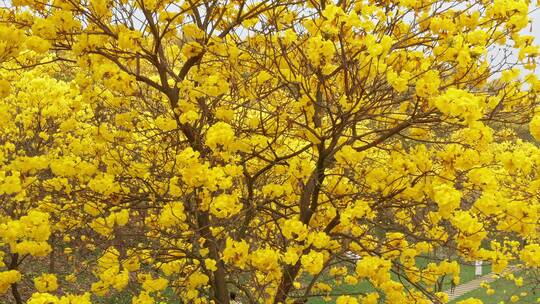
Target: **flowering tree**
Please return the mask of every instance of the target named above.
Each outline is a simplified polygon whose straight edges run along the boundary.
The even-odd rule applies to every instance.
[[[458,284],[460,270],[456,259],[490,261],[498,274],[511,263],[536,271],[540,265],[539,227],[540,151],[522,126],[529,126],[533,137],[540,140],[540,114],[535,117],[540,81],[534,73],[539,50],[522,30],[528,26],[529,0],[468,1],[418,0],[361,1],[329,1],[105,0],[15,0],[0,12],[0,164],[0,235],[4,260],[0,274],[0,292],[9,293],[15,303],[88,303],[123,296],[134,304],[167,301],[186,303],[228,303],[232,291],[246,303],[287,303],[319,297],[336,298],[338,303],[446,303],[449,296],[440,289],[445,275]],[[339,286],[365,282],[371,286],[366,292],[341,292]],[[482,303],[474,298],[462,303]]]

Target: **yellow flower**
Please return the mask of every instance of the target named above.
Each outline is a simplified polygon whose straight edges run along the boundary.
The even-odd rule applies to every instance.
[[[379,257],[371,256],[363,256],[357,263],[356,268],[356,272],[359,278],[368,278],[376,286],[381,286],[385,282],[390,281],[390,276],[389,271],[391,267],[391,261]]]
[[[157,117],[155,121],[156,127],[161,130],[165,132],[171,131],[176,129],[177,128],[176,121],[172,118],[161,115],[162,116]]]
[[[524,247],[520,254],[520,259],[528,265],[532,267],[540,267],[540,244],[534,243],[533,244],[529,244]]]
[[[203,47],[197,42],[193,41],[191,42],[185,43],[183,47],[182,48],[182,53],[185,57],[189,59],[189,58],[194,57],[202,53],[203,51]]]
[[[235,195],[225,194],[221,194],[212,200],[210,207],[210,210],[213,215],[219,218],[225,218],[230,217],[238,213],[242,208],[242,204],[239,203],[238,199]]]
[[[140,32],[139,31],[125,30],[126,29],[122,30],[118,33],[118,47],[121,49],[126,50],[135,51],[139,49],[138,41],[141,37],[142,36]]]
[[[160,291],[165,289],[168,285],[168,280],[163,278],[157,278],[155,279],[150,276],[146,276],[142,284],[143,289],[148,292]]]
[[[428,70],[416,83],[416,94],[420,97],[428,98],[437,94],[439,89],[440,84],[440,80],[439,76],[437,72],[432,70]]]
[[[282,232],[284,236],[288,239],[293,239],[297,241],[301,241],[307,238],[308,234],[308,230],[305,224],[304,224],[300,221],[297,219],[288,219],[283,222],[282,228]]]
[[[216,264],[218,263],[214,260],[209,258],[204,260],[205,266],[207,269],[213,272],[217,270]]]
[[[471,298],[457,302],[457,304],[482,304],[484,303],[480,300],[475,298]]]
[[[357,304],[359,303],[357,299],[351,296],[339,296],[336,300],[336,304]]]
[[[538,141],[540,141],[540,113],[536,114],[535,114],[529,124],[529,127],[531,135]]]
[[[42,274],[41,276],[34,278],[34,284],[37,290],[42,293],[54,291],[58,288],[57,277],[53,274]]]
[[[29,304],[34,304],[55,303],[53,304],[59,303],[59,299],[55,296],[48,293],[33,293],[31,297],[26,303]]]
[[[227,263],[234,265],[238,267],[243,268],[247,262],[249,246],[245,241],[235,241],[231,238],[226,239],[226,247],[223,251],[223,260]]]
[[[459,208],[461,201],[461,197],[462,195],[460,191],[455,189],[455,188],[448,184],[441,184],[434,186],[434,200],[437,204],[439,208],[439,212],[443,218],[449,218],[452,212],[458,208]]]
[[[134,304],[155,304],[155,301],[153,297],[146,291],[141,291],[141,293],[137,296],[133,297],[131,303]]]
[[[197,26],[198,25],[192,24],[187,24],[182,27],[182,28],[185,38],[197,39],[201,39],[204,38],[205,34],[206,33]]]
[[[10,271],[6,271],[0,272],[0,294],[2,294],[6,292],[11,286],[11,284],[16,283],[20,281],[22,277],[20,272],[16,270],[8,270]]]
[[[207,284],[208,284],[209,280],[208,276],[199,272],[194,272],[196,273],[191,274],[188,279],[188,283],[187,283],[189,288],[194,289],[201,287]]]
[[[319,273],[323,268],[325,258],[324,257],[323,253],[316,251],[312,250],[307,254],[303,255],[301,258],[301,264],[305,270],[309,272],[310,274],[315,275]]]
[[[166,204],[160,214],[158,222],[162,227],[166,228],[175,226],[182,222],[187,218],[184,212],[184,207],[183,203],[179,202],[172,202]]]
[[[46,52],[50,49],[51,45],[51,43],[45,39],[42,38],[37,36],[32,36],[27,39],[26,38],[25,44],[27,48],[39,54],[45,53]]]

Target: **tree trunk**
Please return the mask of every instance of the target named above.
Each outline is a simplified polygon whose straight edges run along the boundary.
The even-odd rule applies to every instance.
[[[209,228],[210,225],[209,220],[209,216],[207,212],[201,212],[198,216],[198,224],[201,231],[202,235],[205,240],[205,246],[208,248],[210,257],[216,261],[217,270],[213,272],[212,287],[213,289],[215,302],[218,304],[229,304],[229,296],[228,289],[226,283],[226,276],[223,262],[220,257],[219,250],[219,246],[216,239],[213,236]]]
[[[23,302],[20,294],[18,290],[18,287],[16,283],[12,283],[11,286],[12,295],[13,295],[16,304],[22,304]],[[10,264],[8,268],[10,270],[17,270],[18,263],[18,259],[19,255],[15,253],[16,254],[11,254],[11,259]]]

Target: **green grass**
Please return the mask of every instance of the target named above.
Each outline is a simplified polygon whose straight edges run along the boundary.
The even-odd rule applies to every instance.
[[[367,293],[375,291],[375,289],[368,281],[364,280],[355,285],[342,284],[334,287],[332,294],[352,294]],[[461,264],[460,280],[460,284],[468,282],[476,278],[475,273],[475,265]],[[308,304],[314,304],[335,303],[336,296],[327,301],[322,297],[313,297],[308,300]],[[432,262],[434,261],[424,258],[418,258],[416,263],[417,267],[422,268],[426,267],[428,263]],[[331,285],[333,278],[326,276],[321,276],[321,281],[327,284]],[[446,278],[443,282],[443,290],[446,290],[450,288],[450,282],[451,278]],[[482,274],[487,274],[491,272],[491,265],[487,264],[484,264]],[[397,280],[397,278],[393,275],[393,279]]]
[[[355,294],[371,292],[375,290],[373,286],[367,281],[364,280],[355,285],[350,285],[344,284],[334,287],[332,293],[337,294]],[[308,300],[308,304],[318,304],[331,303],[335,303],[335,296],[329,302],[325,301],[323,297],[313,297]],[[329,282],[324,282],[327,283]]]
[[[531,292],[531,275],[524,272],[514,274],[516,277],[523,276],[524,280],[524,283],[522,287],[517,287],[514,282],[503,278],[498,279],[490,284],[490,287],[495,290],[495,293],[491,295],[486,295],[486,288],[480,288],[472,291],[449,303],[457,303],[460,301],[470,298],[476,298],[481,300],[486,304],[496,304],[502,301],[505,303],[511,303],[510,298],[514,295],[520,295],[523,291],[528,294],[524,296],[520,296],[518,301],[516,303],[522,304],[523,303],[537,303],[537,299],[540,298],[540,294]]]
[[[462,264],[461,267],[460,280],[460,284],[462,284],[470,281],[476,278],[475,271],[475,266],[473,265]],[[491,272],[491,264],[483,264],[482,267],[482,276]],[[442,290],[446,290],[450,288],[450,282],[449,280],[443,284],[446,287]]]
[[[102,297],[93,296],[92,303],[101,304],[132,304],[132,298],[137,295],[124,290],[125,291],[110,294]],[[161,302],[166,303],[179,303],[179,299],[174,293],[172,288],[169,287],[163,291],[160,295],[159,300],[156,296],[157,303]]]

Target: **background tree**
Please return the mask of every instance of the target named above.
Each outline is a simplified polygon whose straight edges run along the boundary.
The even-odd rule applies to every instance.
[[[534,73],[538,48],[529,36],[520,34],[528,25],[529,1],[264,1],[34,1],[13,1],[1,14],[0,58],[2,62],[1,95],[6,129],[2,131],[2,194],[4,219],[0,231],[7,261],[18,265],[0,273],[0,291],[11,290],[16,302],[47,303],[108,299],[118,293],[127,294],[133,303],[149,303],[166,296],[171,301],[229,303],[229,292],[234,290],[243,301],[281,303],[324,296],[336,297],[342,303],[420,303],[445,302],[448,296],[436,288],[444,275],[459,283],[459,266],[455,258],[492,261],[494,272],[502,272],[510,262],[538,269],[540,246],[538,242],[538,147],[515,136],[515,126],[529,123],[537,106],[540,82]],[[36,252],[50,256],[49,270],[23,269],[16,254]],[[361,295],[332,291],[339,283],[353,284],[368,280],[373,291]],[[16,283],[37,276],[34,289],[21,296]],[[540,138],[539,115],[530,124],[532,136]],[[25,86],[25,77],[38,80],[36,86]],[[418,257],[430,258],[434,262],[420,266]],[[350,256],[352,252],[362,257],[357,261]]]

